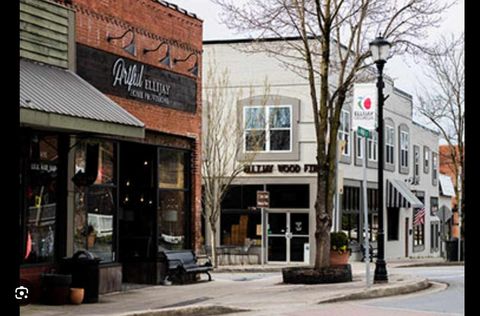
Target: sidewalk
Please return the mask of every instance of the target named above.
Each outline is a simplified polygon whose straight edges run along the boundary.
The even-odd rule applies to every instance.
[[[123,292],[101,295],[99,303],[91,304],[57,306],[39,305],[30,305],[21,308],[21,315],[55,316],[66,315],[138,315],[153,316],[176,315],[217,315],[248,310],[238,315],[272,315],[289,310],[301,309],[310,305],[335,301],[388,296],[413,292],[428,288],[430,285],[427,280],[405,275],[396,275],[394,271],[389,271],[389,283],[372,285],[367,291],[365,279],[365,263],[352,262],[353,282],[332,284],[310,285],[303,285],[283,284],[280,270],[282,266],[248,266],[224,267],[212,274],[214,282],[199,282],[194,284],[174,286],[149,286]],[[407,263],[403,262],[388,263],[388,268],[402,265]],[[372,277],[375,265],[371,263],[370,268]],[[276,269],[277,272],[268,272]],[[237,272],[225,272],[234,270]],[[432,262],[422,260],[426,263]]]

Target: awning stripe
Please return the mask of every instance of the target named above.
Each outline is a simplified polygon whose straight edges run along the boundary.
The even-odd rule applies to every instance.
[[[399,180],[394,179],[392,180],[387,180],[387,191],[386,189],[388,195],[387,200],[387,207],[402,207],[406,208],[415,207],[419,208],[420,207],[424,207],[423,203],[412,193],[405,183]]]

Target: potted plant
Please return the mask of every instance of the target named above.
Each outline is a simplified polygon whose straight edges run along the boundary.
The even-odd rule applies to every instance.
[[[343,232],[331,232],[330,237],[330,266],[339,265],[344,265],[348,264],[350,253],[348,236]]]

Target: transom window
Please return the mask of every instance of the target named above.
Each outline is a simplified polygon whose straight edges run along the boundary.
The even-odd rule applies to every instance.
[[[408,167],[408,155],[409,137],[408,132],[402,131],[400,133],[400,154],[401,162],[400,160],[401,166],[402,167]]]
[[[386,135],[385,142],[386,153],[385,154],[385,162],[389,164],[393,164],[394,162],[394,127],[389,125],[385,125],[386,132],[385,135]]]
[[[340,124],[338,134],[339,140],[343,140],[345,141],[345,145],[342,152],[342,155],[347,156],[351,155],[350,154],[349,148],[350,124],[350,113],[346,110],[342,110],[340,118]]]
[[[245,152],[290,152],[292,148],[291,139],[292,141],[292,106],[283,105],[281,106],[249,106],[244,108],[245,144]]]

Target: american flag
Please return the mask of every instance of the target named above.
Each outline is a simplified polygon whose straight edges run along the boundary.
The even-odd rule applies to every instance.
[[[419,210],[418,208],[415,214],[414,221],[414,225],[417,225],[424,224],[425,220],[425,208],[420,208]]]

